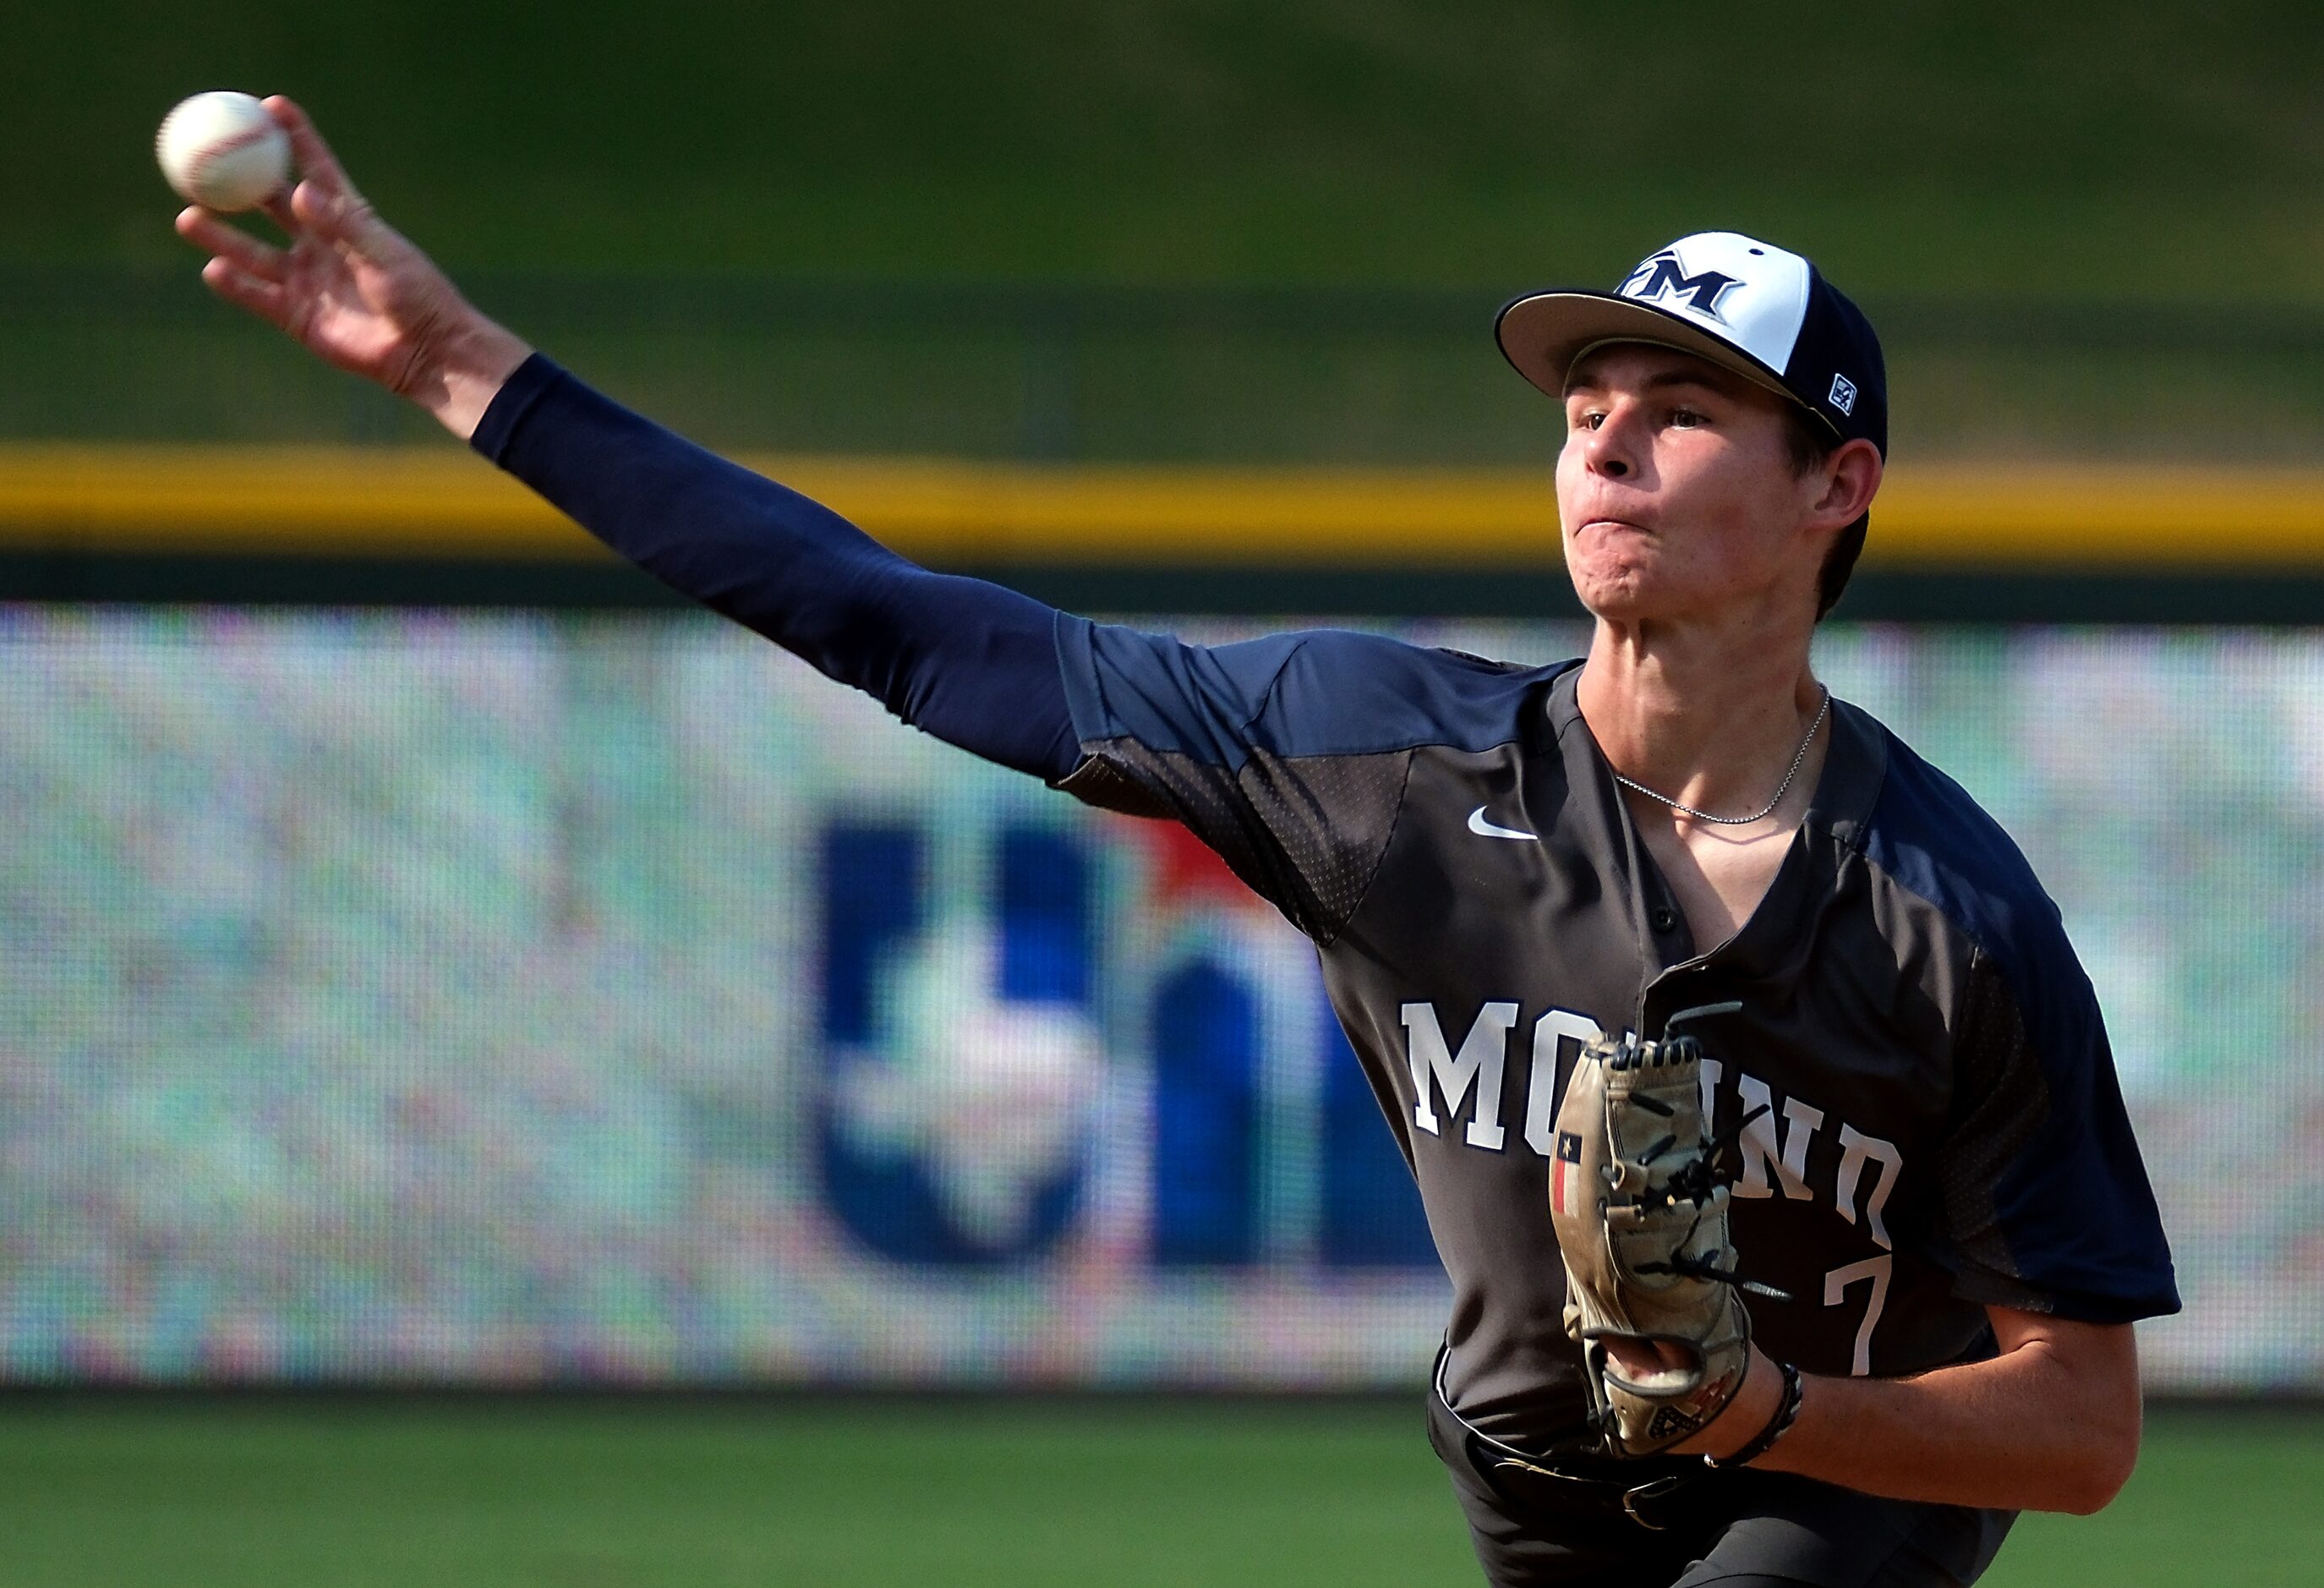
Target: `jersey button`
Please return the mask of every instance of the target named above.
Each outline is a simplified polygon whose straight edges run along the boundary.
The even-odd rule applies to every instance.
[[[1668,933],[1674,929],[1678,920],[1675,913],[1667,906],[1657,906],[1651,911],[1650,923],[1654,930],[1658,933]]]

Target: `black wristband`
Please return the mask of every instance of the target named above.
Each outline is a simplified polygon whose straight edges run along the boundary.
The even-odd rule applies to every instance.
[[[1705,1466],[1714,1470],[1743,1466],[1766,1454],[1790,1428],[1800,1412],[1803,1396],[1803,1376],[1795,1365],[1788,1362],[1778,1364],[1784,1381],[1780,1405],[1764,1430],[1756,1438],[1726,1457],[1715,1457],[1706,1454],[1702,1458]]]

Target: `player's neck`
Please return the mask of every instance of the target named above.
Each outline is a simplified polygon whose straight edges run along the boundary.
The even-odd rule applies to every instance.
[[[1722,814],[1748,812],[1766,803],[1790,766],[1821,704],[1821,692],[1809,664],[1807,632],[1794,624],[1762,625],[1746,617],[1722,623],[1599,621],[1578,686],[1578,704],[1602,752],[1617,771],[1678,801]]]

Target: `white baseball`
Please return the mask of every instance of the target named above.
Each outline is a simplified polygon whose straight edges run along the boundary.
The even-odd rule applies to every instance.
[[[219,90],[194,94],[174,107],[161,125],[155,144],[156,159],[170,185],[184,198],[214,211],[233,212],[253,208],[283,187],[290,170],[288,136],[255,97],[235,91]]]

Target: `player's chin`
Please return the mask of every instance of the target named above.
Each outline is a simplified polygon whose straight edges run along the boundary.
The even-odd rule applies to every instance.
[[[1621,545],[1567,546],[1568,572],[1579,601],[1592,616],[1605,622],[1625,624],[1685,619],[1731,605],[1735,592],[1727,582],[1711,577],[1719,571],[1687,559],[1672,557],[1662,545],[1634,540]]]
[[[1635,622],[1663,615],[1658,580],[1652,577],[1652,570],[1629,559],[1606,566],[1597,566],[1582,561],[1568,568],[1578,600],[1595,617],[1611,622]]]
[[[1659,539],[1628,526],[1592,526],[1565,539],[1563,549],[1566,568],[1578,593],[1587,602],[1597,596],[1609,601],[1641,598],[1669,580],[1668,549]]]

